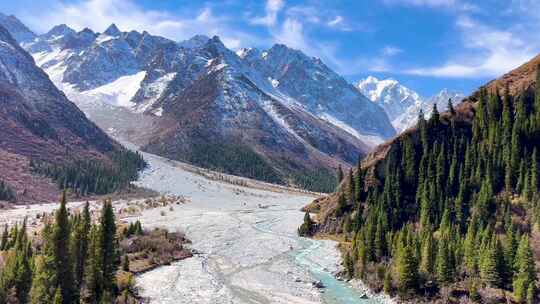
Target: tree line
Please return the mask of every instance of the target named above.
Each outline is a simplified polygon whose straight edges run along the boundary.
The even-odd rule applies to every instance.
[[[81,196],[95,194],[99,195],[111,193],[128,187],[130,183],[138,178],[138,172],[148,165],[140,154],[126,149],[110,153],[110,161],[90,159],[91,160],[76,160],[61,164],[55,164],[43,161],[31,160],[30,165],[33,172],[52,178],[61,189],[70,189]]]
[[[16,199],[16,195],[14,190],[6,183],[2,180],[0,180],[0,201],[13,201]]]
[[[427,121],[420,112],[416,131],[402,135],[393,143],[384,160],[384,169],[371,175],[359,165],[357,170],[338,174],[343,181],[337,192],[338,201],[333,215],[339,224],[336,232],[344,234],[351,242],[344,255],[344,265],[349,276],[362,278],[390,292],[406,296],[424,295],[438,297],[444,288],[466,284],[468,298],[475,300],[480,298],[479,290],[487,287],[500,289],[512,294],[517,303],[537,303],[537,273],[530,239],[540,223],[540,204],[538,150],[540,146],[540,85],[535,90],[527,90],[517,96],[511,96],[507,87],[502,95],[481,89],[476,100],[472,122],[464,120],[449,101],[449,111],[442,118],[434,104],[433,114]],[[300,231],[312,231],[314,223],[307,217]],[[536,83],[540,84],[540,73]]]

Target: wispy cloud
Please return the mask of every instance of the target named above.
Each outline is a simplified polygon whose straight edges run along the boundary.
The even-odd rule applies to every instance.
[[[498,76],[522,64],[534,56],[536,52],[534,44],[527,43],[521,38],[521,34],[516,32],[511,29],[502,30],[496,29],[464,15],[458,18],[456,22],[456,26],[461,33],[464,48],[462,52],[455,57],[438,66],[424,67],[419,67],[405,70],[404,73],[424,76],[447,77],[467,77],[471,78],[484,77],[493,77]]]
[[[339,15],[329,21],[327,23],[328,26],[333,27],[337,26],[343,23],[343,19],[344,20],[342,16]]]
[[[384,47],[382,51],[383,55],[390,57],[391,57],[403,52],[403,50],[397,47],[389,45],[388,45]]]
[[[478,6],[468,1],[462,0],[383,0],[383,3],[390,5],[398,5],[411,6],[433,8],[438,8],[447,9],[461,11],[474,11],[478,10]]]
[[[279,11],[284,7],[285,3],[281,0],[267,0],[265,8],[266,14],[265,16],[252,18],[250,21],[252,24],[270,26],[274,26],[276,23]]]
[[[41,14],[35,14],[23,16],[24,21],[32,28],[40,32],[46,31],[55,25],[64,23],[78,30],[86,27],[99,31],[103,30],[113,22],[122,30],[136,30],[141,31],[145,30],[153,34],[160,35],[171,39],[180,40],[187,39],[196,34],[219,35],[227,46],[233,48],[241,47],[241,41],[248,41],[252,43],[260,43],[260,38],[240,29],[230,28],[230,17],[215,14],[214,9],[208,5],[194,11],[189,15],[178,16],[166,11],[144,9],[132,0],[95,0],[83,1],[70,4],[56,0],[50,3],[51,9]]]

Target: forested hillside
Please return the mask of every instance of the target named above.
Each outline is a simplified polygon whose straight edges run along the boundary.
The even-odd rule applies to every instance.
[[[348,276],[360,278],[376,289],[406,298],[423,299],[427,302],[457,302],[461,298],[476,301],[505,303],[510,300],[520,303],[537,303],[537,262],[540,258],[538,250],[540,215],[540,201],[538,161],[540,144],[540,85],[535,89],[528,89],[512,95],[505,88],[501,97],[496,89],[491,92],[484,88],[464,103],[442,115],[435,108],[431,117],[426,120],[421,113],[416,128],[402,135],[367,158],[359,168],[344,178],[335,194],[312,204],[308,209],[319,209],[319,224],[314,224],[308,216],[300,230],[303,234],[326,233],[343,235],[345,240],[344,253],[344,264]],[[535,78],[540,81],[540,72]]]

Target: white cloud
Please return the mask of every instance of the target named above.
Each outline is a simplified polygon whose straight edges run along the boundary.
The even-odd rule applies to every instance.
[[[453,6],[457,4],[458,0],[385,0],[383,1],[387,4],[396,5],[408,5],[419,6],[440,7],[448,7]]]
[[[291,18],[287,18],[280,27],[276,30],[272,30],[272,35],[275,42],[284,44],[292,48],[303,50],[308,49],[308,44],[304,35],[304,28],[303,24],[299,21]]]
[[[536,51],[533,45],[527,43],[521,38],[519,33],[514,32],[510,29],[504,30],[498,30],[474,20],[467,16],[462,16],[457,19],[456,24],[457,28],[461,31],[464,49],[463,53],[439,66],[413,68],[404,71],[405,73],[424,76],[447,77],[467,77],[471,78],[484,77],[494,77],[499,76],[515,68],[524,63],[535,55]]]
[[[241,42],[252,44],[260,43],[261,39],[244,31],[229,26],[229,17],[216,16],[211,6],[206,6],[189,16],[178,16],[165,11],[143,9],[132,0],[91,0],[68,4],[60,0],[56,0],[50,3],[50,9],[42,14],[25,15],[22,19],[32,28],[44,33],[55,25],[64,23],[78,30],[87,27],[97,31],[105,30],[111,23],[115,23],[121,30],[126,31],[132,30],[145,31],[176,40],[187,39],[197,34],[218,35],[227,46],[235,49],[241,46]]]
[[[265,8],[266,14],[265,16],[260,17],[256,17],[250,20],[251,24],[270,26],[274,26],[276,23],[279,11],[284,7],[285,3],[281,0],[267,0]]]
[[[403,52],[403,50],[397,47],[388,45],[383,48],[382,53],[384,56],[391,57]]]
[[[415,6],[420,7],[439,8],[456,10],[461,11],[475,11],[479,8],[477,6],[471,3],[467,2],[463,0],[383,0],[384,3],[388,5],[396,5]]]
[[[343,23],[343,17],[338,15],[339,16],[337,16],[333,19],[327,22],[327,25],[331,26],[329,27],[334,27]]]

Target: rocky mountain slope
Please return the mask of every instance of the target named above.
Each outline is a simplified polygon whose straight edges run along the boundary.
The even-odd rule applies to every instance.
[[[5,28],[0,26],[0,165],[0,178],[16,191],[19,201],[32,200],[56,200],[59,189],[51,180],[35,175],[30,168],[30,160],[59,165],[80,159],[95,159],[97,163],[110,161],[109,154],[122,149],[94,124],[87,119],[83,113],[58,90],[43,71],[35,65],[33,58],[21,48]]]
[[[358,82],[357,88],[373,102],[383,107],[392,122],[392,124],[398,133],[400,133],[416,124],[420,110],[422,110],[429,117],[433,108],[433,104],[437,104],[438,109],[442,111],[447,110],[447,103],[450,98],[455,106],[465,98],[462,94],[444,89],[437,94],[428,98],[424,98],[414,91],[404,86],[397,81],[392,79],[380,80],[372,76],[370,76]]]
[[[226,48],[218,37],[210,38],[200,35],[179,43],[144,32],[122,32],[113,24],[101,34],[88,29],[77,32],[65,25],[56,26],[48,32],[23,45],[57,85],[68,94],[75,92],[84,98],[104,101],[112,105],[126,108],[133,112],[156,116],[152,127],[147,129],[152,140],[142,143],[143,149],[168,157],[227,172],[276,182],[289,183],[305,186],[316,182],[304,178],[309,174],[317,179],[334,170],[337,165],[354,163],[360,154],[365,154],[375,145],[396,134],[383,110],[371,102],[318,59],[313,58],[279,44],[264,52],[253,50],[236,53]],[[334,182],[327,180],[321,183],[328,185]]]
[[[0,12],[0,26],[4,27],[12,36],[14,39],[20,43],[25,43],[33,41],[37,36],[13,15],[5,15]]]
[[[491,81],[484,86],[488,91],[493,92],[497,89],[502,96],[507,86],[510,92],[510,93],[516,95],[530,88],[534,88],[536,84],[536,71],[540,63],[540,54],[539,54],[526,63],[511,71],[498,78]]]

